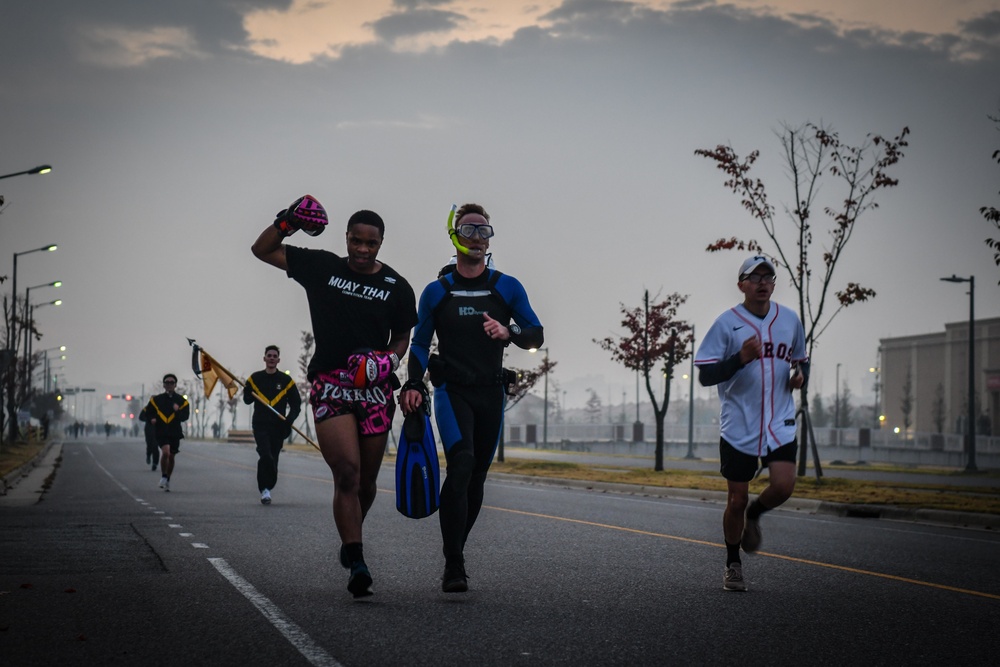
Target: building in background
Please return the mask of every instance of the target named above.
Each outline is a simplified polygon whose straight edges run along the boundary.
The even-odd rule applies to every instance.
[[[945,324],[945,332],[880,339],[879,375],[881,427],[914,433],[964,433],[966,429],[968,381],[968,321]],[[1000,435],[1000,318],[980,319],[975,322],[975,372],[977,435]]]

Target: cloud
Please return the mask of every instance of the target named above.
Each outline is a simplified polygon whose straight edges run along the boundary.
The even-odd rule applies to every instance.
[[[79,30],[79,56],[84,62],[102,67],[115,68],[141,66],[152,60],[163,58],[200,58],[208,55],[198,48],[197,41],[191,31],[184,28],[170,27],[159,27],[142,30],[125,28],[120,26],[90,25]]]
[[[429,33],[445,33],[456,29],[466,21],[465,17],[453,12],[429,9],[413,9],[403,12],[395,13],[372,22],[370,26],[378,38],[391,43],[399,39],[418,36]]]

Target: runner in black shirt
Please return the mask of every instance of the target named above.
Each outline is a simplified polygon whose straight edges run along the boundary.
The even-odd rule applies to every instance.
[[[353,213],[346,226],[347,258],[325,251],[283,245],[283,238],[297,229],[284,212],[257,239],[251,251],[261,260],[283,270],[306,289],[316,347],[308,368],[312,406],[320,449],[334,476],[333,516],[342,542],[340,562],[351,570],[347,589],[356,597],[370,595],[372,578],[363,556],[362,523],[375,498],[377,474],[382,461],[395,407],[392,396],[398,359],[406,353],[410,331],[416,320],[414,292],[405,279],[377,258],[384,236],[384,222],[375,212],[364,210]],[[323,228],[302,228],[315,235]]]
[[[275,345],[270,345],[265,348],[264,360],[266,369],[251,374],[244,387],[243,398],[245,403],[254,405],[252,424],[258,457],[257,482],[261,504],[269,505],[272,501],[271,492],[277,483],[278,461],[283,444],[290,434],[292,426],[301,411],[301,398],[295,383],[289,375],[278,371],[277,366],[280,361],[280,349]],[[281,419],[279,414],[286,418]]]

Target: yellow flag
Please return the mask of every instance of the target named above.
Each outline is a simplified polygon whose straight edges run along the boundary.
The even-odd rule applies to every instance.
[[[220,381],[227,390],[231,400],[240,389],[236,382],[223,367],[222,367],[209,355],[202,350],[201,353],[201,373],[204,385],[206,399],[210,396],[217,382]]]

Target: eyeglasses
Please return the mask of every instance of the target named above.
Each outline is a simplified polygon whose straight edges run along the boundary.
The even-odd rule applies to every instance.
[[[176,383],[176,381],[170,380],[167,380],[163,381],[164,386],[165,385],[175,385]]]
[[[776,280],[776,276],[773,274],[759,274],[754,273],[744,276],[744,280],[748,281],[752,284],[764,283],[767,284],[774,284]]]
[[[483,240],[491,238],[494,234],[494,228],[490,225],[479,225],[468,223],[458,225],[457,229],[457,233],[464,238],[472,239],[477,235]]]

